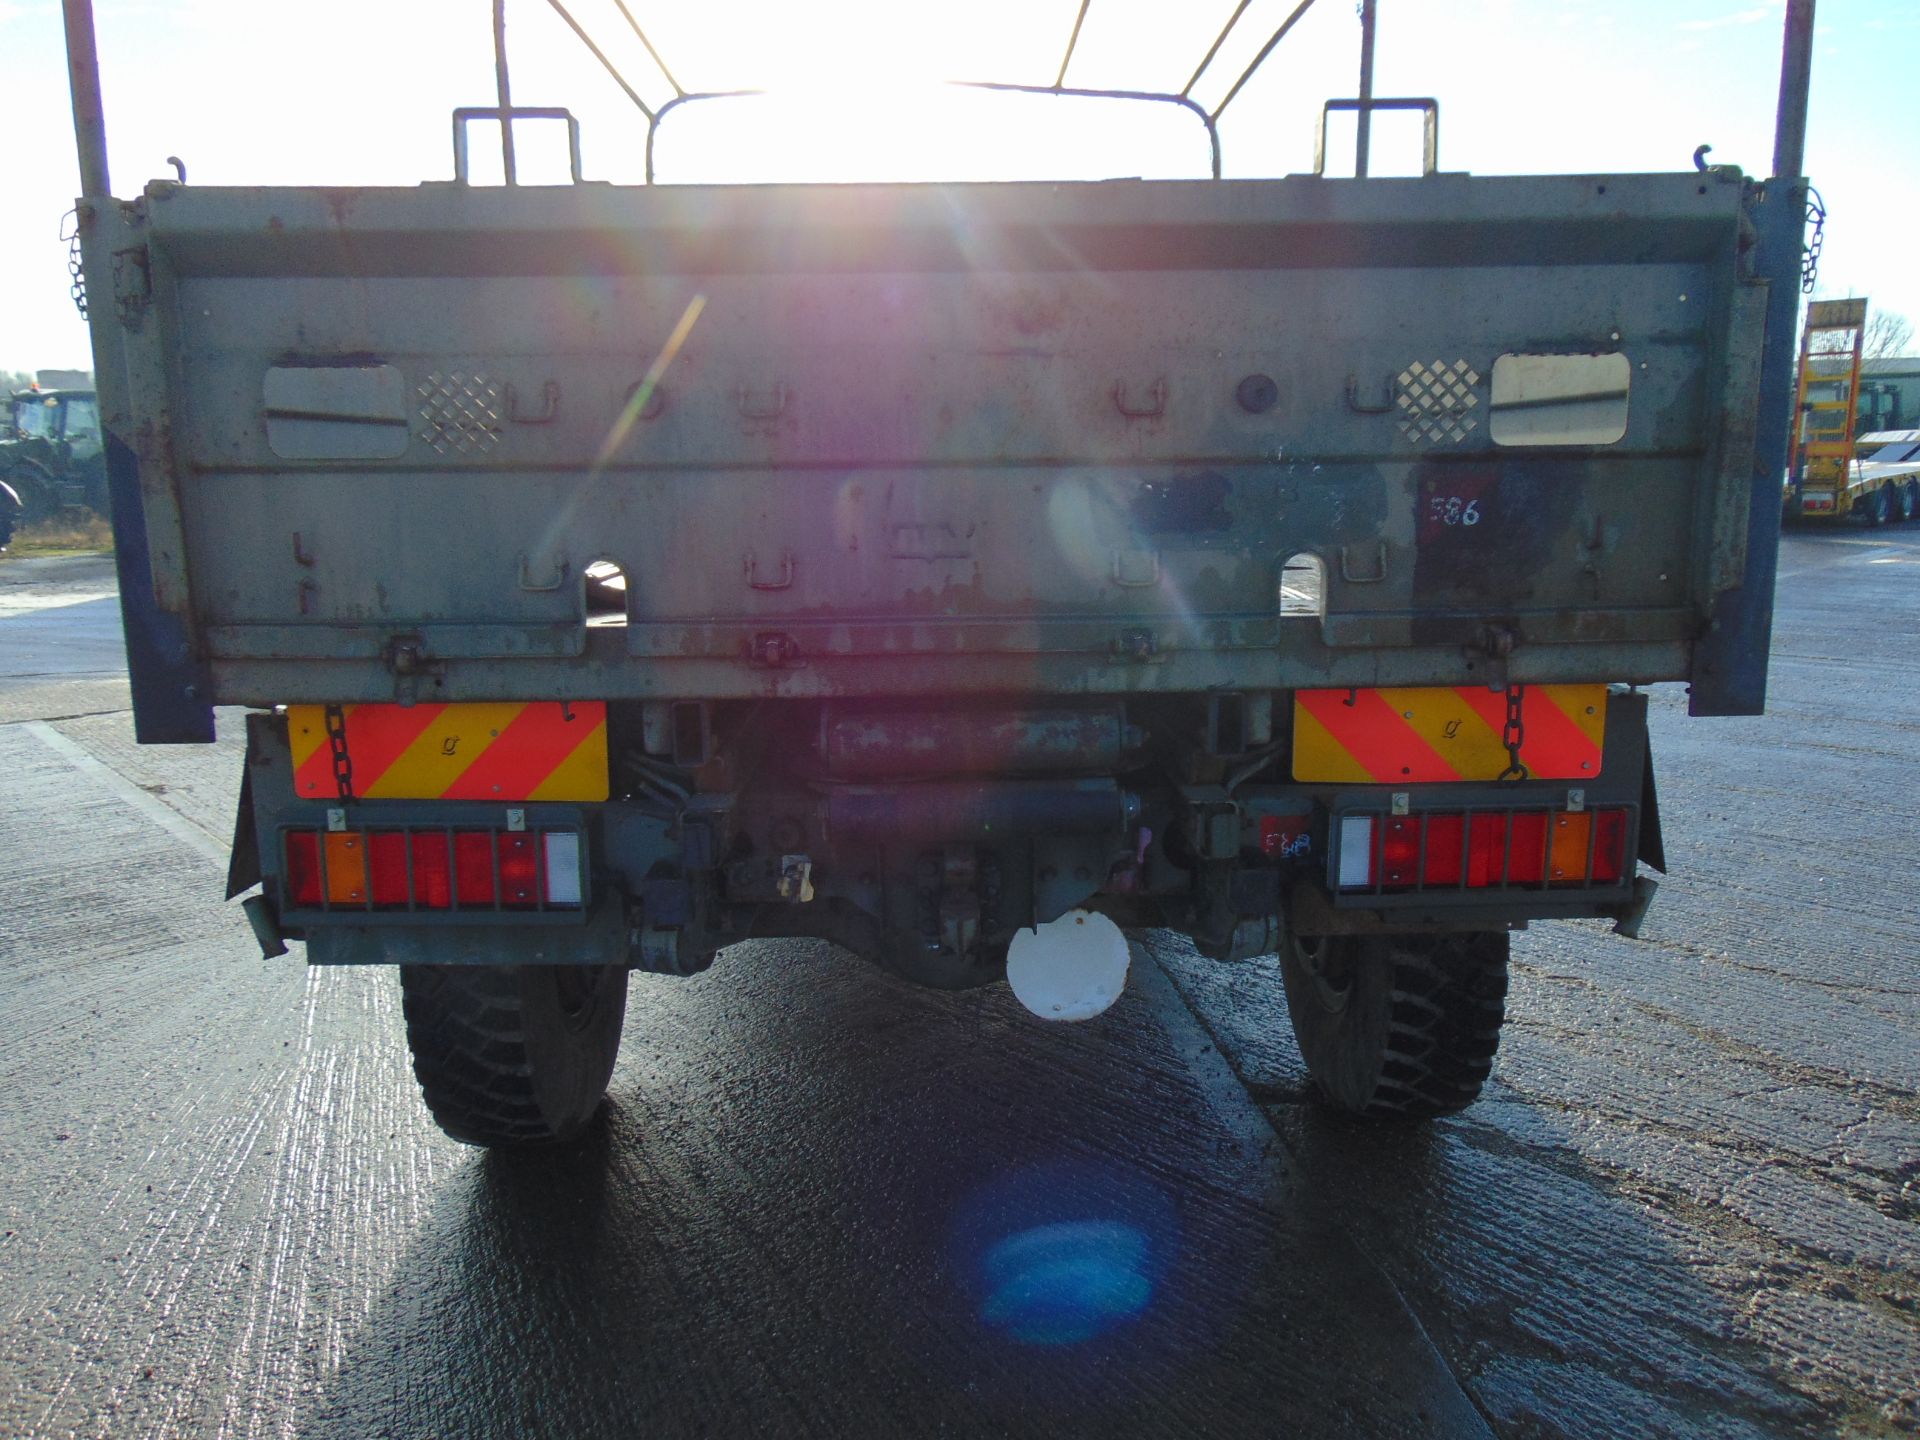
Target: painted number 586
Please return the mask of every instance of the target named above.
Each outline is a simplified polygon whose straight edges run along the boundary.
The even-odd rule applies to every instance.
[[[1481,518],[1477,499],[1464,499],[1458,496],[1434,496],[1429,499],[1431,518],[1448,527],[1477,525]]]

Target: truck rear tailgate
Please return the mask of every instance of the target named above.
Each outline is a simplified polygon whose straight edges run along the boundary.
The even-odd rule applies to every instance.
[[[1718,171],[1702,175],[851,187],[241,190],[155,185],[116,243],[141,260],[125,357],[142,444],[140,481],[160,608],[182,620],[222,702],[389,700],[427,679],[438,699],[869,694],[967,690],[1103,692],[1314,686],[1688,678],[1715,597],[1742,585],[1764,291],[1741,276],[1745,182]],[[627,577],[625,616],[590,617],[581,577],[601,560]],[[1291,558],[1322,574],[1320,613],[1281,614],[1280,572]]]

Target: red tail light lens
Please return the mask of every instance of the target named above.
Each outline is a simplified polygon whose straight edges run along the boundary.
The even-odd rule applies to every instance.
[[[1386,821],[1382,835],[1380,863],[1382,884],[1389,887],[1411,886],[1414,882],[1419,851],[1420,820],[1408,817],[1397,817]]]
[[[462,908],[481,906],[491,907],[495,897],[494,874],[494,846],[491,832],[468,832],[455,832],[453,840],[457,904]]]
[[[492,831],[392,830],[322,832],[309,829],[284,832],[282,881],[288,905],[299,909],[408,910],[578,910],[584,902],[583,838],[577,830]]]
[[[1459,814],[1435,814],[1427,816],[1426,861],[1423,873],[1425,884],[1430,887],[1458,887],[1462,882],[1464,871],[1464,849],[1466,837],[1466,816]]]
[[[430,909],[450,909],[453,903],[451,862],[448,833],[443,831],[415,832],[411,837],[415,899],[417,906]]]
[[[1621,809],[1601,809],[1594,812],[1594,838],[1592,868],[1592,878],[1595,884],[1620,884],[1628,872],[1627,846],[1628,834],[1628,812]]]
[[[1467,885],[1471,888],[1508,885],[1539,885],[1543,882],[1548,830],[1548,816],[1541,812],[1520,812],[1511,814],[1481,813],[1471,814]]]
[[[367,854],[370,887],[373,904],[377,907],[406,907],[409,901],[407,841],[403,833],[390,831],[369,832]]]
[[[1534,888],[1620,885],[1630,873],[1630,809],[1616,807],[1577,812],[1519,811],[1428,812],[1394,816],[1342,815],[1336,829],[1340,849],[1334,874],[1341,892],[1392,892],[1497,888],[1503,886]]]
[[[312,831],[289,831],[285,837],[286,866],[285,877],[287,891],[295,905],[318,908],[322,902],[322,888],[318,834]]]
[[[539,864],[535,835],[526,832],[500,833],[497,838],[501,903],[504,908],[520,909],[535,908],[539,902]]]

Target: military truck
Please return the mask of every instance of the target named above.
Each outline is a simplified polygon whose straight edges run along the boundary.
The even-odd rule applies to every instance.
[[[610,1079],[632,970],[688,976],[750,937],[819,936],[929,987],[1011,984],[1041,1018],[1087,1019],[1113,1000],[1128,964],[1125,927],[1170,926],[1222,964],[1277,951],[1305,1061],[1329,1104],[1367,1117],[1430,1118],[1477,1097],[1502,1028],[1510,934],[1533,921],[1584,916],[1637,927],[1664,859],[1643,685],[1687,681],[1694,715],[1754,714],[1763,703],[1805,200],[1799,162],[1811,4],[1792,4],[1775,179],[1717,166],[1674,173],[1482,177],[1440,170],[1437,102],[1359,95],[1326,113],[1411,109],[1425,128],[1419,175],[1370,177],[1362,134],[1352,178],[1220,179],[1218,112],[1168,94],[1202,119],[1215,179],[1071,183],[718,186],[584,183],[572,117],[498,104],[456,114],[454,176],[408,188],[211,188],[158,179],[128,201],[111,198],[85,0],[68,0],[83,174],[81,222],[139,739],[208,742],[216,705],[251,707],[230,878],[270,956],[303,941],[308,964],[395,964],[425,1103],[450,1135],[484,1146],[564,1141],[588,1125]],[[485,118],[508,132],[529,115],[569,125],[574,185],[473,184],[464,127]]]
[[[11,394],[5,431],[0,434],[0,480],[18,501],[15,512],[22,524],[45,520],[67,507],[87,507],[104,515],[107,511],[104,455],[97,398],[93,389],[51,384],[44,371],[39,384]],[[85,376],[62,371],[57,379],[84,381]]]

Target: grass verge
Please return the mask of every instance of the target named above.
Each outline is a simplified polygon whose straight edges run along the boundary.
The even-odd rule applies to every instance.
[[[110,552],[114,546],[110,523],[103,517],[88,513],[74,518],[61,517],[18,528],[6,549],[5,554],[16,557],[49,557]]]

